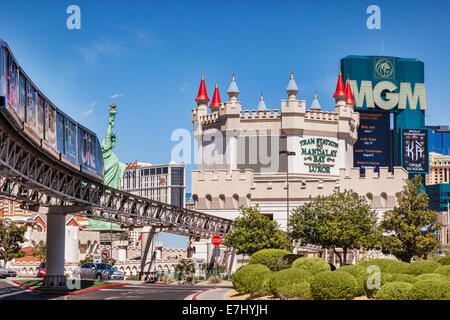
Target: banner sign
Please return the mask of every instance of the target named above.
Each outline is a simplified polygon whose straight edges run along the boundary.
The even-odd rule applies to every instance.
[[[402,166],[410,173],[428,173],[429,169],[428,150],[428,129],[403,129],[401,137],[402,139]]]
[[[361,173],[364,173],[366,167],[374,167],[374,171],[378,172],[380,167],[390,167],[390,147],[391,143],[390,126],[390,116],[388,112],[360,112],[360,125],[358,129],[358,139],[354,145],[354,167],[361,167]]]

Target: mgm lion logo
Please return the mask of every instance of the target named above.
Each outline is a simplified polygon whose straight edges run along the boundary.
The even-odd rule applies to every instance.
[[[375,70],[377,77],[379,77],[383,79],[393,79],[394,68],[393,59],[391,58],[376,58],[375,69]]]

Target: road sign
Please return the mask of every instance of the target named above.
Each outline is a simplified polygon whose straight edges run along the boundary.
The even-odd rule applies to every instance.
[[[106,249],[104,249],[101,253],[101,257],[105,260],[109,260],[110,258],[110,251]]]
[[[218,235],[216,235],[212,237],[211,241],[214,246],[220,246],[221,242],[222,244],[222,238]]]
[[[213,248],[213,254],[212,252],[213,257],[220,257],[220,252],[221,254],[220,248],[217,246]]]
[[[101,263],[101,255],[97,254],[94,254],[93,257],[93,262],[96,263]]]

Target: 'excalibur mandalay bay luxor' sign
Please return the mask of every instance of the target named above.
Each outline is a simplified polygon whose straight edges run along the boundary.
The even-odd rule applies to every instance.
[[[338,150],[339,144],[336,142],[328,139],[322,138],[316,138],[313,137],[309,138],[300,140],[301,155],[304,161],[304,165],[308,167],[308,173],[330,173],[330,168],[334,166]]]
[[[360,167],[363,174],[366,167],[374,167],[376,172],[381,167],[401,166],[411,168],[423,168],[413,172],[427,173],[428,168],[408,162],[407,166],[404,161],[407,157],[403,156],[402,139],[402,130],[425,130],[425,111],[428,107],[424,77],[424,63],[416,59],[392,57],[366,56],[347,56],[341,60],[341,68],[344,78],[349,80],[356,104],[354,110],[360,112],[360,125],[358,129],[358,139],[354,146],[354,167]],[[424,150],[424,154],[428,157],[428,150]]]

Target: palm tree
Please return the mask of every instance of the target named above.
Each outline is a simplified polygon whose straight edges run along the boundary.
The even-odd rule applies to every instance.
[[[189,259],[181,259],[175,267],[175,271],[181,275],[185,275],[186,282],[188,282],[188,279],[190,280],[189,282],[192,281],[191,274],[195,273],[195,265],[193,261]],[[178,278],[180,284],[181,278],[181,277]]]

